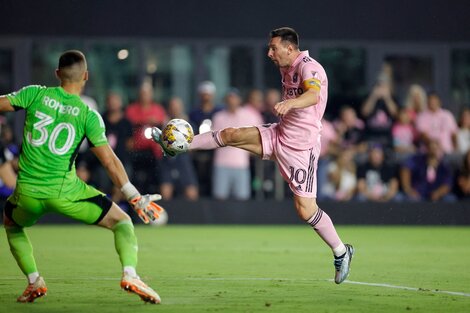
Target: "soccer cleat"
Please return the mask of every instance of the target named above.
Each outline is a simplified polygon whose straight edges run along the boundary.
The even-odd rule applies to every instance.
[[[349,244],[345,244],[346,250],[346,251],[342,256],[338,257],[335,256],[334,265],[336,270],[335,277],[335,283],[338,284],[342,283],[348,276],[348,275],[350,271],[350,267],[354,252],[354,250],[353,246]]]
[[[159,304],[161,301],[161,299],[157,293],[151,288],[144,283],[138,276],[132,277],[128,275],[124,275],[121,281],[121,288],[131,293],[134,293],[140,296],[143,301],[148,302],[154,304]]]
[[[47,291],[47,288],[43,278],[39,276],[34,283],[28,285],[22,295],[17,298],[17,302],[22,302],[24,303],[29,302],[33,302],[35,299],[46,295]]]
[[[159,128],[155,127],[152,127],[151,130],[151,136],[154,142],[155,142],[160,145],[161,148],[165,156],[173,157],[177,155],[177,153],[173,151],[168,150],[164,145],[161,140],[162,132]]]

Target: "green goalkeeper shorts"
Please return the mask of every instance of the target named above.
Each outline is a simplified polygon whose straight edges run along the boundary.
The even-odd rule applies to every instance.
[[[103,193],[88,185],[86,189],[78,199],[72,200],[64,198],[39,199],[19,193],[15,191],[8,199],[5,205],[5,215],[11,220],[20,226],[26,227],[34,225],[45,213],[58,213],[76,220],[89,224],[98,224],[104,217],[112,206],[112,202]]]

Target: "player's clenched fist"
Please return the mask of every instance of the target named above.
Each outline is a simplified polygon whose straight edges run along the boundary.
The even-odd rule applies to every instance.
[[[274,107],[274,113],[279,116],[283,116],[284,115],[292,108],[291,102],[292,101],[286,100],[276,104]]]

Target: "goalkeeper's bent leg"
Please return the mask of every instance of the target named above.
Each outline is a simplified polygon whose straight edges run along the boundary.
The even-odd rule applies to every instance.
[[[27,276],[34,273],[38,272],[35,260],[33,254],[33,248],[29,239],[22,226],[5,225],[5,228],[10,249],[18,265],[23,273]]]
[[[113,203],[110,209],[98,224],[100,226],[112,230],[114,234],[115,247],[120,259],[123,268],[123,272],[129,272],[132,274],[136,275],[135,270],[137,263],[137,239],[134,232],[134,227],[130,218],[117,204]]]
[[[115,247],[120,259],[123,268],[130,267],[135,269],[137,265],[137,254],[138,250],[137,239],[134,232],[134,227],[131,220],[122,220],[115,224],[112,228],[113,234],[114,232]]]

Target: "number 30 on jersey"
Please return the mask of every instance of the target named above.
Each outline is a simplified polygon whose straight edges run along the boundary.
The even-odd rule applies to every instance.
[[[28,131],[27,136],[28,142],[33,146],[40,147],[48,141],[48,147],[50,151],[54,154],[58,155],[62,155],[68,152],[72,145],[75,139],[76,133],[75,129],[72,124],[63,122],[56,125],[50,134],[46,128],[50,124],[54,123],[54,119],[50,116],[40,111],[36,111],[35,116],[40,120],[33,124],[33,128],[39,132],[39,138],[32,138],[32,133]],[[61,131],[67,131],[67,139],[62,147],[57,147],[57,139]]]

